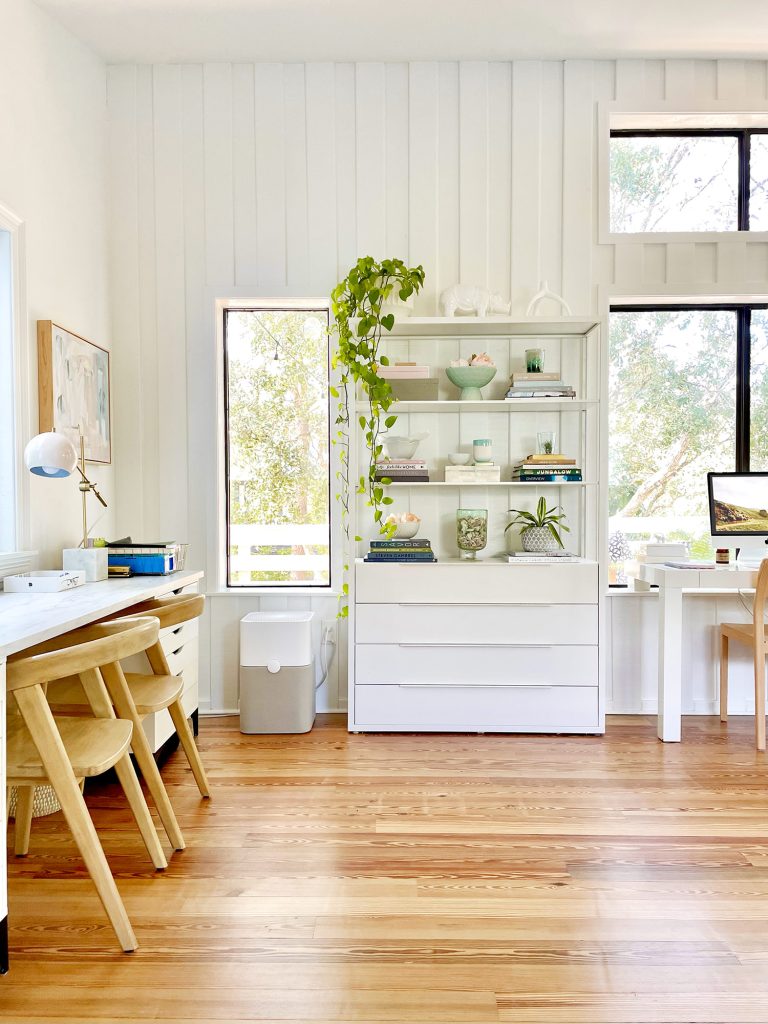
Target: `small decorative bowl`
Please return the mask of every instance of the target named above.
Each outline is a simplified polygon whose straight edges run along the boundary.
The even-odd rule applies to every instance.
[[[415,521],[399,522],[396,527],[395,537],[399,539],[411,539],[416,536],[421,525],[421,519]]]
[[[386,435],[383,440],[390,458],[394,460],[409,460],[413,458],[420,442],[425,439],[428,435],[424,434],[420,434],[409,437],[394,435]]]
[[[469,453],[457,452],[449,453],[448,458],[452,465],[460,466],[468,464],[470,457]]]
[[[477,401],[482,400],[481,388],[488,384],[496,374],[497,370],[496,366],[470,366],[466,367],[448,367],[444,369],[448,378],[453,384],[461,389],[459,400],[464,401]]]

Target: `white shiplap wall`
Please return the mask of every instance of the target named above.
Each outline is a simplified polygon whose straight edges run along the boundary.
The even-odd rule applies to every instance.
[[[426,266],[427,281],[416,311],[431,315],[441,289],[461,278],[513,296],[513,312],[522,313],[540,278],[564,294],[576,313],[605,313],[610,294],[732,290],[743,282],[768,292],[768,242],[681,239],[650,244],[599,244],[599,109],[614,100],[617,107],[767,105],[765,61],[613,61],[313,64],[227,64],[113,67],[109,73],[112,239],[119,530],[139,535],[188,536],[194,564],[206,567],[209,586],[215,588],[216,428],[214,298],[232,294],[314,296],[326,293],[360,254],[393,255]],[[650,597],[612,600],[610,710],[647,710],[652,706],[650,650],[655,642]],[[294,599],[224,595],[209,601],[200,694],[212,709],[235,707],[237,696],[237,621],[245,611]],[[708,664],[691,668],[686,709],[707,710],[713,676]],[[707,639],[723,604],[697,598],[694,636]],[[343,705],[343,662],[322,696],[322,706]],[[321,617],[333,617],[333,601],[313,601]],[[737,704],[745,693],[745,677],[734,690]]]

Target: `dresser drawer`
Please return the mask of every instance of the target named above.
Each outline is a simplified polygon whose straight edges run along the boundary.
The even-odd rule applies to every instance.
[[[413,643],[540,644],[593,645],[598,643],[598,605],[531,604],[484,606],[464,604],[449,605],[433,604],[416,605],[404,604],[359,604],[355,617],[355,638],[358,643]]]
[[[546,733],[569,732],[599,732],[598,687],[541,687],[400,685],[396,686],[356,686],[354,690],[354,727],[371,730],[538,732]]]
[[[357,685],[391,685],[419,683],[481,686],[495,684],[511,685],[548,684],[555,686],[598,686],[598,659],[596,646],[484,646],[457,644],[434,646],[426,644],[363,644],[355,647],[355,679]]]
[[[530,604],[567,604],[598,603],[598,565],[593,562],[568,563],[561,565],[509,564],[498,559],[472,563],[442,562],[435,564],[380,564],[356,562],[355,603],[450,604],[455,603],[489,605],[525,603]]]
[[[171,652],[166,652],[166,659],[173,675],[186,674],[189,670],[191,666],[196,666],[198,659],[198,645],[197,638],[194,638],[188,642],[182,645],[177,649]]]
[[[196,618],[172,627],[168,627],[160,631],[159,637],[160,643],[166,655],[177,650],[190,640],[198,636],[198,619]]]

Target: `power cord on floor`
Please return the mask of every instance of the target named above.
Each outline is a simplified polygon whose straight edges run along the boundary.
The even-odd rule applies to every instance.
[[[329,670],[333,660],[333,652],[329,660],[327,657],[327,648],[330,647],[335,650],[336,646],[336,642],[333,635],[333,627],[327,625],[323,627],[323,632],[321,641],[320,654],[321,669],[323,674],[321,680],[316,685],[314,689],[319,690],[327,681]]]

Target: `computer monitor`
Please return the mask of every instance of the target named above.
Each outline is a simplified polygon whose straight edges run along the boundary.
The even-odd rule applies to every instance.
[[[707,477],[712,547],[739,549],[739,560],[758,561],[768,557],[768,472],[744,473],[730,472],[726,473],[708,473]]]

